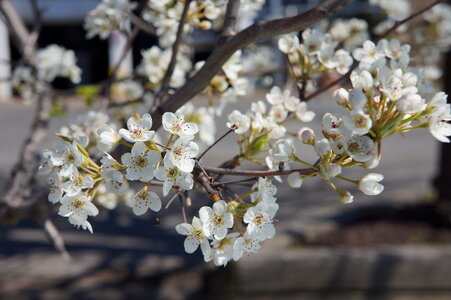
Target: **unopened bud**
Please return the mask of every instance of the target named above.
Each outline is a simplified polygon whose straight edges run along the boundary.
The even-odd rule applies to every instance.
[[[348,203],[352,203],[353,201],[353,196],[349,191],[345,190],[338,190],[337,193],[339,197],[341,202],[346,204]]]
[[[349,93],[343,88],[338,88],[333,94],[334,99],[336,100],[337,104],[343,106],[347,106],[349,102]]]
[[[305,144],[314,145],[315,143],[316,138],[315,134],[313,130],[307,127],[303,127],[305,128],[301,128],[298,133],[298,139],[302,141]]]

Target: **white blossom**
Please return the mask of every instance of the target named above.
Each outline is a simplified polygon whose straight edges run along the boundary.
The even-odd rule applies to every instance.
[[[194,159],[198,154],[199,150],[199,146],[194,142],[183,138],[180,138],[175,141],[170,151],[167,152],[164,158],[165,162],[168,161],[168,163],[177,166],[181,171],[189,173],[193,171],[195,163]]]
[[[206,206],[202,207],[199,211],[199,217],[203,224],[203,231],[207,237],[213,237],[217,240],[222,240],[227,234],[228,228],[233,228],[233,215],[227,211],[227,204],[224,200],[219,200],[213,204],[213,208]]]
[[[203,230],[203,225],[201,220],[197,217],[193,217],[192,224],[184,223],[180,224],[175,227],[176,231],[180,234],[186,236],[184,243],[184,248],[187,253],[192,253],[197,250],[200,244],[202,253],[204,254],[204,258],[208,258],[208,255],[211,255],[211,248],[209,244],[208,240]]]
[[[114,193],[118,195],[125,195],[129,187],[128,182],[125,177],[122,173],[116,170],[108,170],[105,172],[103,172],[102,177],[105,181],[106,188],[108,192]]]
[[[69,177],[76,172],[77,168],[81,165],[83,161],[83,157],[80,151],[78,150],[76,142],[74,142],[71,144],[67,142],[59,142],[56,147],[56,151],[51,157],[52,162],[54,166],[61,166],[60,175],[64,177]]]
[[[175,114],[170,112],[165,112],[162,117],[162,124],[164,129],[172,134],[176,134],[182,137],[189,139],[193,139],[194,136],[199,130],[195,123],[187,122],[185,121],[184,116],[181,112]]]
[[[225,124],[230,128],[234,125],[235,125],[237,129],[235,131],[236,134],[241,134],[245,133],[249,130],[250,126],[250,118],[246,115],[243,114],[237,110],[234,110],[228,117],[229,122]]]
[[[68,217],[69,222],[75,226],[80,227],[86,230],[87,228],[91,233],[93,232],[91,224],[87,220],[87,216],[96,216],[99,212],[96,206],[90,201],[89,197],[85,194],[77,194],[73,196],[64,196],[61,200],[61,205],[58,214],[64,217]]]
[[[154,178],[154,171],[156,163],[160,160],[161,157],[158,151],[148,150],[145,144],[141,142],[136,142],[133,146],[130,153],[126,153],[122,155],[121,160],[123,165],[127,166],[126,174],[126,178],[130,180],[135,180],[148,181]]]
[[[52,172],[48,179],[49,189],[48,201],[52,203],[56,203],[60,201],[63,195],[63,191],[61,187],[61,178],[57,172]]]
[[[178,167],[173,164],[168,160],[164,160],[164,166],[160,166],[155,172],[155,177],[163,182],[163,196],[167,196],[169,192],[173,185],[177,185],[181,188],[185,190],[192,190],[194,183],[193,175],[190,173],[181,171]]]
[[[136,142],[143,142],[151,140],[155,133],[154,131],[149,131],[152,126],[152,120],[150,115],[146,113],[140,118],[138,114],[136,114],[128,119],[127,124],[127,129],[123,128],[119,130],[119,135],[126,140],[133,143]]]
[[[273,219],[278,209],[278,204],[268,204],[264,202],[260,202],[255,206],[248,209],[243,217],[243,221],[248,224],[246,232],[251,236],[260,240],[268,239],[274,237],[275,233],[275,228],[273,223]]]
[[[97,147],[102,151],[108,152],[109,151],[117,144],[120,139],[120,137],[116,131],[108,125],[105,125],[97,131],[98,137],[99,135],[99,140],[97,143]]]
[[[367,195],[376,195],[380,194],[383,190],[384,186],[379,183],[385,177],[381,174],[375,173],[369,173],[359,180],[358,187],[360,191]]]
[[[132,208],[134,214],[138,216],[144,214],[149,209],[156,212],[161,209],[162,203],[159,197],[156,193],[147,191],[147,186],[136,193],[128,203]]]
[[[257,253],[260,249],[260,241],[257,239],[251,236],[246,232],[243,237],[238,237],[235,241],[234,245],[233,246],[233,259],[236,261],[240,259],[244,254],[252,254]]]

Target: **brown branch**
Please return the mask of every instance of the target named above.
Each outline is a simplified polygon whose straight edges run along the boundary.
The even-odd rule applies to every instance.
[[[204,90],[226,61],[238,50],[243,48],[256,41],[288,33],[302,30],[315,23],[336,13],[355,0],[326,0],[317,7],[295,16],[267,21],[258,22],[252,25],[232,36],[223,43],[217,45],[205,63],[203,67],[169,98],[161,105],[151,110],[152,117],[154,124],[157,128],[161,126],[161,118],[163,113],[167,111],[174,111],[187,102],[193,97]]]
[[[23,21],[15,9],[10,0],[0,0],[0,11],[3,15],[7,26],[14,40],[17,45],[17,48],[22,54],[27,61],[31,61],[33,55],[31,54],[34,52],[33,43],[31,43],[30,34]]]
[[[160,104],[162,100],[165,96],[169,87],[170,80],[173,74],[175,67],[177,59],[178,52],[183,35],[185,25],[189,9],[190,4],[192,0],[186,0],[185,4],[176,34],[176,38],[172,46],[172,52],[170,61],[162,82],[162,85],[160,91],[157,96],[155,103]]]
[[[222,182],[216,182],[211,185],[213,186],[220,186],[220,187],[232,184],[240,184],[248,182],[250,182],[258,180],[258,177],[254,177],[245,179],[237,180]]]
[[[128,37],[126,44],[122,53],[121,52],[121,56],[118,61],[113,67],[111,71],[111,77],[113,81],[116,76],[116,74],[125,58],[126,58],[128,53],[132,47],[134,41],[138,34],[140,30],[140,28],[135,26],[133,30]]]
[[[231,128],[225,133],[214,142],[206,149],[203,152],[198,158],[198,160],[202,160],[200,159],[213,147],[223,139],[229,134],[235,130],[236,130],[236,126],[234,124]]]
[[[49,240],[60,253],[65,261],[70,261],[71,257],[67,251],[65,245],[64,241],[58,229],[57,228],[50,219],[46,219],[44,222],[44,229],[47,236]]]
[[[150,24],[144,21],[138,16],[132,13],[129,13],[128,15],[132,24],[136,27],[137,27],[142,31],[147,33],[153,36],[156,36],[156,29]]]
[[[240,5],[240,0],[229,0],[227,4],[226,12],[225,14],[224,23],[221,35],[219,39],[219,43],[223,43],[231,36],[235,33],[235,26]]]
[[[292,174],[297,172],[302,175],[309,175],[313,174],[317,172],[317,170],[311,168],[305,169],[280,170],[266,170],[262,171],[254,170],[236,170],[225,168],[204,167],[205,170],[210,173],[223,175],[242,176],[253,176],[251,177],[260,176],[260,177],[267,176],[279,176],[279,175],[283,176]]]
[[[405,19],[395,22],[395,24],[388,30],[380,36],[377,37],[374,41],[374,43],[376,43],[389,35],[401,26],[406,23],[430,9],[434,6],[442,2],[445,2],[445,0],[437,0],[419,10]]]

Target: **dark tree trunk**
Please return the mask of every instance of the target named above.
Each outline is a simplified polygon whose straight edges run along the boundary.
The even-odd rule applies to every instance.
[[[443,218],[447,223],[451,223],[451,143],[441,143],[439,162],[438,174],[434,180],[434,185],[437,190],[437,199],[436,206],[438,214],[443,217]],[[451,51],[449,51],[446,57],[444,67],[443,82],[445,91],[448,95],[448,102],[450,102],[451,88]]]

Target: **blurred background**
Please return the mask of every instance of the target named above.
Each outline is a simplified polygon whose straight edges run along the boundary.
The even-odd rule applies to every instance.
[[[266,242],[259,253],[229,264],[223,269],[204,263],[200,253],[186,254],[183,249],[183,237],[175,233],[174,226],[182,221],[178,203],[155,215],[134,216],[126,206],[120,206],[115,210],[102,212],[93,222],[95,234],[77,230],[55,212],[52,219],[61,232],[72,260],[66,261],[50,244],[41,226],[31,219],[0,227],[0,299],[252,299],[451,299],[451,154],[448,145],[441,146],[425,129],[399,137],[390,137],[384,146],[384,158],[375,171],[384,174],[385,191],[379,196],[371,197],[360,194],[352,204],[341,204],[332,190],[325,189],[320,179],[312,179],[305,182],[301,190],[295,190],[280,184],[278,195],[280,206],[275,238]],[[38,3],[46,8],[38,44],[40,48],[55,43],[75,51],[78,64],[83,69],[82,84],[91,84],[107,79],[109,63],[118,41],[84,38],[83,17],[99,3],[94,0],[42,0]],[[0,108],[0,182],[6,182],[31,123],[33,108],[22,103],[3,99]],[[317,5],[322,1],[268,0],[256,20],[297,14]],[[366,1],[356,1],[337,17],[361,17],[371,24],[381,19],[381,12]],[[218,34],[212,31],[191,34],[196,60],[204,59],[210,53]],[[264,99],[268,88],[263,85],[227,109],[224,116],[234,109],[245,111],[252,101]],[[140,33],[133,46],[131,64],[135,66],[140,62],[140,51],[156,44],[156,39]],[[317,116],[334,110],[330,94],[326,93],[309,103],[309,109],[315,111]],[[30,26],[33,20],[28,0],[14,0],[13,4]],[[207,164],[213,165],[229,154],[227,147],[217,147],[206,159]],[[193,196],[194,205],[186,211],[192,217],[200,206],[208,203],[206,198]],[[273,83],[284,84],[287,71],[278,69],[271,75]],[[83,111],[82,100],[72,96],[66,103],[75,111]],[[63,126],[72,115],[52,119],[52,132]],[[54,82],[54,87],[61,90],[74,88],[70,81],[61,79]],[[449,79],[450,60],[445,58],[443,63],[444,79]],[[10,54],[12,61],[19,56],[13,46],[4,44]],[[317,117],[310,126],[320,131],[322,121]],[[51,135],[41,148],[50,147],[54,139]],[[425,5],[428,1],[412,1],[415,7]],[[349,177],[358,178],[363,175],[357,170]],[[304,157],[314,159],[314,154],[306,151]],[[225,124],[227,118],[221,117],[216,124]],[[449,95],[450,84],[444,81],[445,89]],[[198,97],[193,103],[202,103],[205,99]],[[283,59],[275,57],[276,62],[282,64]]]

